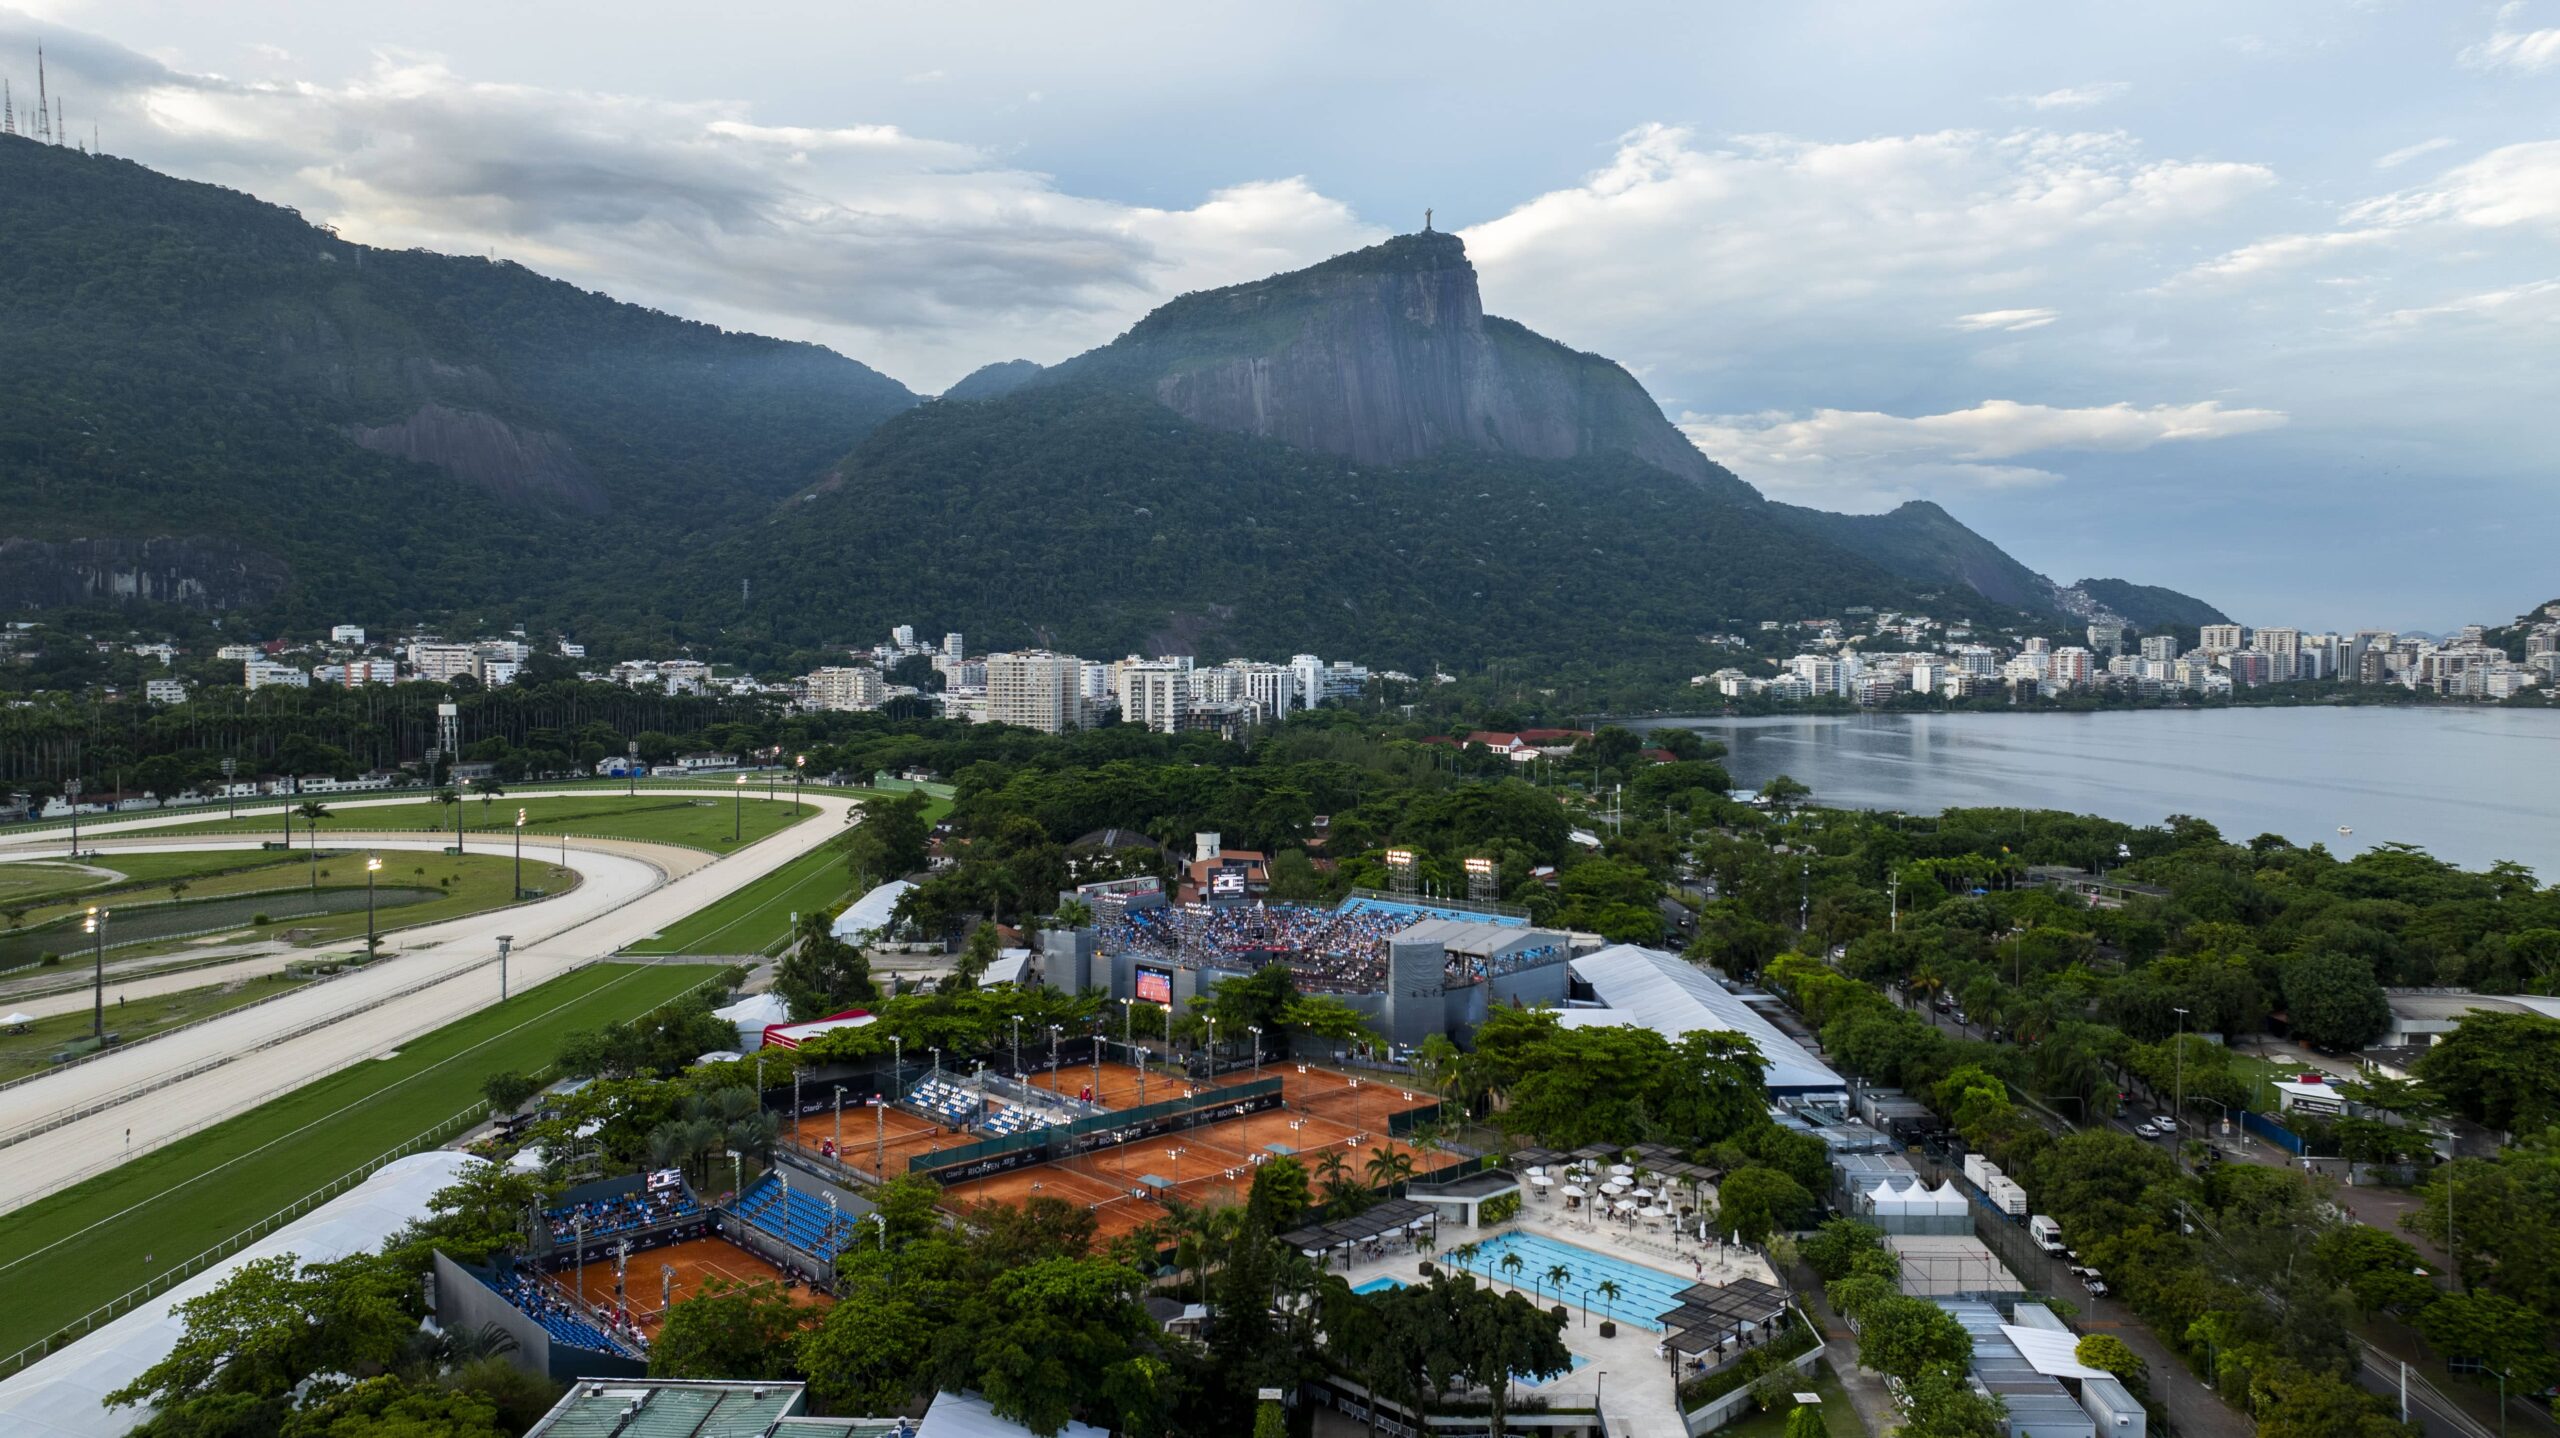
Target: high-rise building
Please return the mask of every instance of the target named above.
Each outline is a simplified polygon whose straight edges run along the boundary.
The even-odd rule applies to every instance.
[[[1261,722],[1278,722],[1294,711],[1310,706],[1316,701],[1307,697],[1309,671],[1299,663],[1313,656],[1300,656],[1288,666],[1238,661],[1226,667],[1234,671],[1237,677],[1236,694],[1229,696],[1259,707],[1257,717]],[[1313,692],[1319,699],[1323,690],[1322,670],[1320,664],[1312,671],[1315,685]]]
[[[330,639],[333,644],[361,647],[366,644],[366,629],[360,625],[337,625],[331,629]]]
[[[2119,623],[2104,622],[2090,624],[2086,630],[2088,648],[2098,656],[2110,658],[2123,652],[2125,626]]]
[[[1325,666],[1318,656],[1310,654],[1297,654],[1289,662],[1289,667],[1297,677],[1301,696],[1294,708],[1315,708],[1327,699],[1327,683]]]
[[[2174,634],[2157,634],[2142,637],[2140,641],[2140,657],[2145,660],[2161,663],[2174,662],[2179,656],[2179,641]]]
[[[1123,721],[1161,732],[1182,732],[1190,705],[1190,676],[1188,664],[1173,660],[1127,661],[1119,666],[1119,695]]]
[[[2081,688],[2089,684],[2095,671],[2095,656],[2090,649],[2077,646],[2067,646],[2053,652],[2046,676],[2051,683],[2059,687]]]
[[[915,632],[912,625],[898,625],[893,628],[891,638],[892,646],[901,652],[910,651],[915,648]]]
[[[2199,648],[2209,653],[2226,653],[2240,650],[2244,646],[2245,626],[2233,624],[2202,625],[2199,640]]]
[[[397,682],[397,664],[394,660],[377,658],[349,659],[343,667],[343,682],[346,687],[353,688],[371,685],[389,685]]]
[[[2301,630],[2289,627],[2273,627],[2257,629],[2251,639],[2251,648],[2268,656],[2269,682],[2288,682],[2296,678],[2301,644]]]
[[[856,712],[876,710],[886,700],[886,683],[877,670],[859,666],[828,666],[813,671],[802,679],[804,703],[811,709]]]
[[[1041,650],[995,653],[986,659],[987,720],[1054,733],[1083,727],[1085,707],[1082,695],[1082,659]]]
[[[2272,656],[2263,651],[2245,650],[2231,653],[2226,658],[2231,681],[2235,687],[2257,687],[2271,682],[2273,673]]]
[[[946,659],[956,662],[962,659],[965,653],[962,633],[952,632],[943,637],[941,652]]]

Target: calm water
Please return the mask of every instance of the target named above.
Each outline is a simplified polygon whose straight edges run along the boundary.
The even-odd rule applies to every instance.
[[[1950,807],[2024,806],[2088,812],[2135,824],[2154,824],[2177,812],[2209,819],[2236,841],[2267,831],[2345,852],[2388,841],[2412,844],[2473,869],[2504,858],[2527,864],[2546,882],[2560,881],[2560,714],[2548,710],[2323,708],[2113,712],[2083,715],[1987,714],[1668,720],[1644,727],[1684,726],[1726,743],[1736,783],[1753,787],[1782,772],[1811,787],[1816,803],[1927,813]]]

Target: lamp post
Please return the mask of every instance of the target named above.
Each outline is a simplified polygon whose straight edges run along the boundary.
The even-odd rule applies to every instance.
[[[1259,1025],[1248,1025],[1248,1031],[1253,1037],[1253,1058],[1252,1077],[1257,1081],[1259,1076],[1259,1068],[1262,1058],[1261,1038],[1263,1031]]]
[[[510,934],[497,936],[498,954],[501,976],[501,999],[503,1003],[508,998],[508,960],[513,938]]]
[[[1364,1085],[1364,1080],[1357,1077],[1349,1078],[1348,1083],[1354,1094],[1354,1108],[1355,1128],[1365,1127],[1361,1120],[1362,1102],[1360,1092]]]
[[[64,789],[70,808],[71,827],[70,832],[70,857],[77,859],[79,852],[78,833],[80,782],[76,778],[65,781]],[[287,843],[289,848],[289,817],[288,813]]]
[[[369,855],[366,862],[368,897],[368,917],[367,954],[368,960],[376,955],[378,941],[377,934],[375,895],[376,877],[383,866],[379,855]]]
[[[742,815],[743,795],[748,777],[742,773],[737,776],[733,790],[733,845],[742,840]]]
[[[1061,1025],[1053,1023],[1048,1026],[1052,1046],[1051,1065],[1052,1091],[1057,1090],[1059,1086],[1058,1073],[1060,1065],[1060,1042],[1064,1031]]]
[[[1214,1080],[1216,1057],[1216,1040],[1215,1031],[1216,1021],[1214,1015],[1205,1016],[1207,1031],[1207,1055],[1209,1075]]]
[[[582,1213],[574,1217],[572,1221],[573,1232],[575,1236],[576,1274],[576,1295],[580,1303],[585,1303],[585,1293],[583,1283],[583,1239],[587,1221]]]
[[[1020,1027],[1024,1017],[1019,1014],[1010,1015],[1011,1023],[1011,1042],[1014,1076],[1018,1078],[1022,1077],[1022,1067],[1020,1049]]]
[[[807,755],[803,753],[795,756],[795,804],[804,797],[805,774],[807,761]]]
[[[636,797],[636,781],[638,770],[637,752],[638,747],[635,739],[626,743],[626,763],[627,797]]]
[[[893,1077],[891,1089],[892,1096],[903,1095],[902,1056],[902,1036],[893,1035]]]
[[[236,820],[236,805],[237,797],[233,783],[237,769],[237,759],[227,757],[220,761],[220,769],[224,779],[224,786],[227,805],[227,818]]]
[[[724,1154],[733,1161],[733,1177],[732,1198],[734,1202],[742,1189],[742,1151],[735,1149],[727,1149]]]
[[[103,938],[111,912],[90,905],[84,921],[84,930],[93,937],[94,988],[93,1038],[103,1041]]]
[[[514,846],[514,895],[516,902],[524,899],[524,888],[522,884],[522,839],[527,820],[527,809],[519,807],[515,821]]]
[[[842,1108],[843,1098],[846,1091],[844,1085],[838,1084],[834,1086],[834,1122],[833,1143],[840,1162],[842,1151]]]
[[[1170,1196],[1178,1196],[1180,1180],[1179,1173],[1179,1163],[1186,1149],[1177,1146],[1168,1150],[1173,1172],[1172,1185],[1168,1192]]]
[[[884,1183],[888,1180],[885,1170],[885,1113],[888,1106],[885,1096],[875,1098],[873,1105],[875,1112],[875,1159],[874,1182]]]
[[[2173,1066],[2172,1148],[2173,1160],[2181,1172],[2184,1168],[2183,1155],[2183,1022],[2189,1011],[2183,1007],[2172,1010],[2178,1017]]]

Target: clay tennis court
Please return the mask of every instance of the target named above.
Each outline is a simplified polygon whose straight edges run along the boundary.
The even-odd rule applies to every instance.
[[[1108,1109],[1125,1110],[1183,1095],[1200,1086],[1177,1072],[1159,1067],[1149,1070],[1142,1081],[1139,1069],[1130,1065],[1107,1060],[1098,1067],[1100,1080],[1095,1100]],[[1095,1084],[1097,1068],[1089,1063],[1062,1067],[1054,1076],[1044,1068],[1027,1075],[1028,1084],[1072,1099]],[[1231,1076],[1221,1082],[1234,1082]]]
[[[858,1111],[848,1109],[843,1121],[842,1162],[868,1175],[882,1156],[881,1134],[885,1131],[885,1165],[888,1177],[904,1173],[912,1156],[979,1142],[978,1134],[952,1132],[940,1124],[894,1107],[875,1108],[867,1105]],[[833,1112],[785,1121],[784,1137],[815,1153],[838,1132]]]
[[[673,1295],[679,1303],[715,1278],[734,1284],[785,1281],[784,1271],[755,1254],[718,1238],[703,1238],[633,1253],[627,1263],[625,1304],[644,1334],[654,1337],[665,1321],[660,1306],[665,1267],[674,1267]],[[615,1305],[613,1262],[608,1252],[600,1258],[591,1251],[584,1269],[585,1297],[598,1309],[611,1312]],[[788,1290],[792,1302],[810,1307],[813,1318],[834,1301],[803,1286]],[[579,1271],[573,1267],[556,1275],[564,1287],[576,1286]]]

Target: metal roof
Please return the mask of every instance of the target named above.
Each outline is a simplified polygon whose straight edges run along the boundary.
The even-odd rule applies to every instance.
[[[1737,1032],[1752,1040],[1763,1056],[1765,1084],[1774,1095],[1847,1089],[1845,1080],[1746,1003],[1695,966],[1670,952],[1622,943],[1570,961],[1571,970],[1596,993],[1606,1009],[1572,1008],[1560,1011],[1559,1017],[1568,1028],[1629,1024],[1648,1027],[1675,1041],[1685,1033],[1701,1030]]]
[[[590,1380],[580,1384],[533,1429],[527,1438],[764,1438],[776,1420],[799,1411],[803,1386],[796,1383],[692,1382]]]

